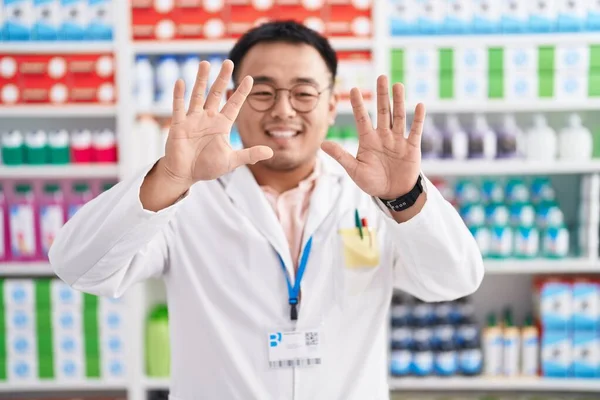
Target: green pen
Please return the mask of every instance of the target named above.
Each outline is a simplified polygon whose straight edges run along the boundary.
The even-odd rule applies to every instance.
[[[355,209],[355,224],[359,232],[362,241],[363,237],[364,238],[361,221],[359,214],[358,209]]]

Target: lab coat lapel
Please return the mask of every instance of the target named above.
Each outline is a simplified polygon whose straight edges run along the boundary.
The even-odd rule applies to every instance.
[[[342,191],[342,187],[341,180],[345,172],[338,166],[334,164],[324,153],[320,153],[320,158],[322,173],[318,180],[312,193],[306,222],[303,235],[302,249],[304,249],[307,241],[316,231],[335,208],[340,206],[340,198]]]
[[[292,281],[295,279],[295,272],[286,235],[274,211],[265,196],[263,192],[250,171],[246,166],[242,166],[233,171],[229,176],[226,183],[226,192],[236,205],[253,224],[257,229],[269,242],[274,249],[281,257],[284,260],[286,268]]]

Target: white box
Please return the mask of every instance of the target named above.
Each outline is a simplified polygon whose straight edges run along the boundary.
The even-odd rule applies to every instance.
[[[588,4],[587,17],[587,27],[586,25],[587,30],[596,31],[600,30],[600,2],[596,1],[593,1]]]
[[[575,69],[583,71],[587,76],[587,70],[589,69],[590,59],[590,55],[589,46],[558,45],[555,47],[555,70],[560,70]]]
[[[474,32],[481,33],[491,33],[500,31],[500,26],[502,14],[502,3],[498,0],[472,0],[471,6],[473,10],[472,13],[472,28]]]
[[[415,70],[407,71],[404,84],[407,101],[415,104],[419,102],[428,102],[437,101],[439,98],[439,79],[437,71],[430,71],[418,72]]]
[[[34,35],[37,40],[56,40],[61,24],[61,15],[60,0],[34,0]]]
[[[36,359],[31,359],[16,357],[9,357],[7,361],[7,378],[9,382],[30,382],[38,380],[38,364]]]
[[[3,1],[0,1],[0,40],[4,40],[4,6]]]
[[[79,381],[85,378],[85,365],[81,356],[63,357],[65,356],[56,356],[54,360],[55,374],[57,380],[74,380]]]
[[[563,331],[549,331],[543,334],[541,345],[541,362],[542,374],[546,377],[568,377],[570,374],[573,356],[573,350],[572,339],[569,334],[569,330]]]
[[[405,67],[407,71],[412,72],[436,71],[439,70],[439,52],[437,48],[433,47],[410,47],[405,50]]]
[[[125,331],[126,327],[125,314],[125,310],[110,310],[98,314],[99,324],[99,328],[101,332],[113,333],[118,332]]]
[[[455,95],[456,99],[478,101],[485,101],[487,98],[487,88],[488,78],[485,70],[469,71],[465,71],[457,70],[455,85]]]
[[[103,380],[124,380],[127,376],[127,365],[125,357],[110,357],[102,359],[101,371],[101,376]]]
[[[4,303],[6,310],[15,307],[22,307],[26,305],[28,307],[33,307],[35,303],[35,298],[34,281],[30,279],[8,279],[4,281]]]
[[[596,330],[600,328],[600,285],[598,282],[583,280],[578,280],[573,283],[573,328],[576,330]]]
[[[538,95],[538,79],[536,71],[506,71],[505,78],[506,78],[505,85],[505,98],[508,100],[527,101],[537,99]]]
[[[488,52],[486,46],[472,47],[473,46],[465,47],[459,45],[455,47],[455,54],[454,58],[455,66],[455,71],[459,73],[466,70],[471,71],[488,71]]]
[[[391,0],[389,5],[390,19],[390,29],[392,35],[411,35],[418,32],[418,11],[414,4],[413,0]]]
[[[18,308],[10,308],[5,311],[6,315],[5,320],[6,325],[5,326],[6,332],[36,332],[36,316],[33,307],[20,307]]]
[[[81,333],[72,334],[62,333],[56,333],[55,331],[53,339],[54,352],[55,356],[68,357],[82,356],[84,351],[83,338]]]
[[[76,308],[80,309],[82,305],[83,301],[83,294],[80,292],[75,290],[61,280],[56,279],[51,282],[51,295],[52,307],[53,309]]]
[[[556,27],[557,9],[555,0],[537,0],[528,2],[530,8],[529,11],[529,30],[533,32],[547,32],[554,31]]]
[[[471,0],[447,0],[443,32],[452,34],[457,33],[466,33],[471,31],[473,16],[473,10]]]
[[[114,23],[113,16],[113,0],[88,0],[88,37],[94,40],[108,40],[112,38],[113,24]]]
[[[34,19],[33,0],[4,0],[3,10],[4,14],[4,33],[9,36],[4,39],[15,40],[26,40],[30,38]]]
[[[35,332],[7,332],[6,338],[7,354],[8,358],[15,357],[26,359],[37,359],[37,336]]]
[[[101,333],[100,338],[100,346],[101,358],[108,357],[126,357],[126,347],[125,332],[118,332],[116,333]]]
[[[538,52],[535,46],[507,46],[504,51],[504,65],[505,71],[510,70],[525,71],[537,71],[538,63]]]
[[[83,320],[81,312],[75,309],[65,308],[67,309],[52,310],[52,320],[53,330],[58,333],[76,333],[80,334],[83,332],[82,321]]]
[[[588,98],[588,73],[584,70],[562,70],[555,73],[555,97],[562,100],[584,100]]]
[[[419,32],[429,34],[436,34],[441,32],[444,21],[444,16],[446,9],[445,4],[445,0],[416,0],[414,7],[417,7],[418,16]]]
[[[62,22],[61,29],[61,35],[63,38],[74,39],[76,40],[85,38],[88,23],[87,0],[61,0],[61,8],[62,12],[61,17]]]
[[[589,0],[556,0],[556,10],[559,19],[569,19],[570,21],[582,23],[586,20],[587,16],[588,9],[588,5],[594,2]]]
[[[529,18],[529,14],[528,1],[518,0],[502,0],[501,19],[502,32],[522,32],[528,30]]]

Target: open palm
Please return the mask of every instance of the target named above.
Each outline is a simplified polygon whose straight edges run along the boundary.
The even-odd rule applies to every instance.
[[[189,109],[186,114],[184,96],[185,89],[183,81],[178,80],[174,89],[173,111],[172,122],[165,149],[165,166],[172,176],[183,182],[194,183],[198,181],[215,179],[244,164],[251,164],[272,157],[272,150],[266,146],[258,146],[241,150],[232,149],[229,138],[231,129],[240,109],[252,87],[253,81],[251,77],[245,77],[220,111],[219,106],[226,90],[233,70],[233,63],[227,59],[223,64],[217,79],[205,97],[210,67],[207,61],[201,61],[191,98]]]
[[[380,76],[377,81],[377,128],[374,128],[359,90],[355,88],[351,91],[350,97],[359,137],[359,147],[355,158],[337,143],[329,141],[323,143],[322,147],[325,152],[338,161],[354,181],[363,191],[372,196],[387,199],[394,199],[407,193],[413,188],[417,181],[421,167],[421,140],[425,110],[423,104],[418,104],[416,108],[413,122],[408,137],[405,136],[406,115],[404,100],[404,86],[398,82],[392,87],[393,97],[393,111],[390,111],[390,102],[388,88],[388,79],[384,76]]]

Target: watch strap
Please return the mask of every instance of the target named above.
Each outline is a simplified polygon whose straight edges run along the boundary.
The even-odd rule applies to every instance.
[[[393,211],[398,212],[402,211],[414,205],[418,198],[423,192],[422,176],[420,174],[414,187],[407,193],[395,199],[389,200],[379,198],[384,204],[387,208]]]

